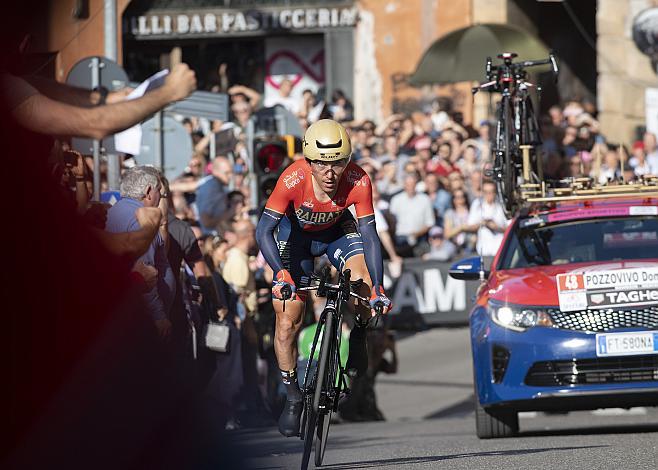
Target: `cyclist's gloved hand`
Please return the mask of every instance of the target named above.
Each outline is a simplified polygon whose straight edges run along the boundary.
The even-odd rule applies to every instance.
[[[386,295],[382,286],[374,286],[372,289],[372,293],[370,299],[370,306],[374,313],[376,304],[380,302],[384,305],[383,312],[385,314],[390,311],[392,307],[392,303],[390,299]]]
[[[292,300],[296,299],[296,287],[294,282],[290,274],[286,269],[281,269],[276,275],[272,288],[272,297],[279,300]],[[286,285],[289,290],[290,288],[291,296],[284,299],[284,293]]]

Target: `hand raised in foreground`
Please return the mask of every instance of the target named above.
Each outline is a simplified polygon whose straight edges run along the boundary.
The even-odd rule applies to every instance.
[[[187,64],[181,63],[175,66],[166,77],[164,86],[169,93],[170,101],[178,101],[184,99],[197,89],[197,82],[195,72],[189,68]]]

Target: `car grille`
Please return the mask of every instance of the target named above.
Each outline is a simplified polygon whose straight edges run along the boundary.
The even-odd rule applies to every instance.
[[[548,312],[556,327],[564,329],[595,332],[612,330],[618,328],[639,328],[658,329],[658,306],[648,306],[650,307],[626,309],[608,309],[586,310],[571,312],[563,312],[558,309],[548,309]]]
[[[492,350],[492,372],[493,378],[495,383],[500,383],[503,379],[509,362],[510,356],[509,350],[500,345],[494,344]]]
[[[658,381],[658,355],[646,355],[642,356],[634,356],[588,359],[577,359],[566,361],[550,361],[533,363],[525,378],[525,383],[530,386],[561,386],[579,384],[621,383],[625,382]]]

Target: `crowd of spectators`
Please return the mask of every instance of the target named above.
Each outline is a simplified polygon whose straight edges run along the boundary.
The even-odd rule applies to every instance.
[[[181,117],[195,149],[183,174],[169,181],[157,168],[140,165],[138,156],[131,165],[124,165],[119,200],[111,208],[90,202],[93,160],[69,149],[65,142],[57,141],[49,159],[48,173],[69,209],[94,230],[95,237],[111,252],[128,260],[135,288],[160,340],[167,369],[177,387],[198,393],[205,413],[214,427],[233,429],[240,426],[271,424],[283,399],[274,352],[274,315],[270,300],[272,273],[256,247],[254,221],[260,207],[252,207],[250,163],[245,133],[248,120],[261,105],[281,105],[296,116],[303,129],[319,118],[330,117],[344,123],[352,139],[353,160],[368,173],[372,182],[378,230],[393,280],[400,274],[406,257],[447,262],[472,253],[494,256],[509,222],[496,196],[496,185],[484,175],[491,164],[491,122],[483,121],[474,127],[464,122],[460,113],[451,111],[449,101],[437,100],[430,106],[409,115],[393,114],[381,122],[354,120],[353,106],[345,94],[337,89],[328,100],[308,89],[299,100],[291,97],[293,83],[283,80],[277,95],[263,101],[259,92],[237,84],[226,88],[230,98],[230,120],[209,122],[193,117]],[[541,120],[544,174],[551,179],[590,176],[605,184],[623,177],[628,181],[658,172],[658,150],[655,135],[647,132],[628,149],[623,145],[608,143],[600,133],[595,110],[589,103],[574,101],[553,108]],[[380,371],[393,373],[397,362],[382,359],[389,351],[395,358],[395,343],[386,331],[371,339],[378,352],[370,357],[371,378]],[[204,347],[205,329],[209,322],[224,324],[230,332],[225,352],[216,352]],[[369,406],[345,411],[343,418],[350,420],[383,419],[374,399]],[[165,102],[181,98],[163,91],[160,97],[145,97],[140,115],[145,115]],[[100,137],[129,123],[110,122],[100,131],[82,129],[77,135]],[[22,100],[41,98],[35,89],[13,79]],[[306,323],[313,324],[318,305],[308,304]],[[178,69],[171,80],[184,80],[189,69]]]
[[[465,123],[460,113],[450,111],[450,102],[445,99],[437,100],[428,108],[408,115],[394,114],[380,122],[354,120],[352,106],[345,94],[338,89],[327,103],[320,95],[306,89],[300,99],[291,98],[292,82],[283,80],[277,95],[263,101],[260,93],[239,84],[227,88],[231,104],[229,122],[208,122],[192,117],[182,119],[194,145],[194,152],[184,173],[173,180],[166,191],[170,220],[185,221],[197,235],[199,252],[214,280],[215,290],[222,290],[206,318],[230,323],[240,340],[233,350],[222,355],[216,370],[234,376],[232,392],[225,396],[219,385],[215,391],[225,411],[223,418],[227,427],[268,422],[282,400],[272,342],[274,321],[269,296],[272,272],[259,254],[254,237],[254,223],[259,207],[252,207],[248,152],[245,133],[247,121],[261,105],[280,105],[295,115],[303,129],[319,118],[330,117],[343,122],[351,136],[354,161],[367,171],[372,181],[378,230],[393,281],[400,274],[405,258],[412,257],[447,262],[469,254],[495,255],[509,222],[497,197],[497,185],[485,176],[491,165],[491,122],[483,121],[474,127]],[[595,110],[586,102],[570,101],[564,107],[553,106],[541,120],[543,146],[541,155],[547,180],[590,175],[601,183],[611,183],[623,173],[628,181],[658,170],[658,153],[655,136],[649,133],[633,144],[630,156],[623,145],[608,143],[600,134]],[[309,305],[306,323],[312,323],[313,306]],[[179,256],[173,270],[182,270]],[[189,325],[179,320],[179,328],[188,329]],[[208,145],[213,134],[216,146]],[[365,416],[351,416],[355,419],[369,419]],[[227,355],[234,356],[234,361],[226,361]],[[210,148],[216,148],[215,155],[210,155]],[[381,418],[379,410],[372,415]],[[195,308],[188,304],[188,313]]]

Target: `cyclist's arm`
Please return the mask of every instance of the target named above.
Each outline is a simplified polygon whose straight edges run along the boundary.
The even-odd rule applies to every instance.
[[[29,130],[43,134],[62,136],[73,136],[100,139],[130,127],[140,122],[173,101],[178,101],[188,96],[196,87],[196,79],[186,65],[182,64],[175,67],[165,80],[165,84],[137,99],[93,107],[84,107],[76,106],[52,99],[41,93],[33,94],[15,107],[12,113],[17,122]]]
[[[281,176],[269,198],[256,228],[256,238],[259,248],[268,264],[273,270],[274,276],[284,268],[274,236],[274,232],[279,222],[283,216],[290,201],[290,194],[282,181],[285,171]]]
[[[358,220],[359,228],[363,242],[363,246],[366,265],[374,287],[383,285],[383,259],[381,249],[381,243],[376,228],[372,196],[371,181],[365,172],[360,181],[360,185],[354,188],[356,198],[354,203]]]
[[[363,242],[364,254],[367,268],[374,286],[383,286],[383,261],[381,249],[381,243],[376,230],[375,219],[374,214],[358,218],[359,228]]]
[[[266,207],[258,223],[256,230],[256,238],[259,248],[270,267],[275,274],[284,269],[283,265],[274,236],[274,231],[283,215]]]

